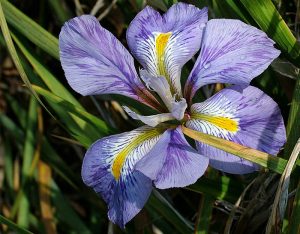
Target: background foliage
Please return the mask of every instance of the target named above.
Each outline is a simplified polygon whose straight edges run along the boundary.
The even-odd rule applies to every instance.
[[[158,190],[153,192],[146,206],[140,214],[122,230],[107,221],[107,206],[97,195],[83,184],[80,176],[81,162],[86,148],[95,140],[106,135],[132,129],[137,123],[128,119],[119,104],[126,104],[147,113],[147,108],[129,99],[113,95],[106,95],[91,97],[82,97],[72,91],[67,84],[59,62],[58,43],[57,37],[61,27],[66,20],[84,13],[96,15],[103,26],[110,30],[126,47],[125,34],[127,26],[137,13],[147,4],[151,5],[164,13],[176,0],[114,0],[110,1],[100,0],[0,0],[0,21],[2,32],[0,36],[0,210],[0,233],[107,233],[282,233],[300,233],[300,172],[297,159],[299,147],[292,152],[300,135],[300,79],[299,75],[300,59],[300,45],[296,42],[299,37],[300,7],[300,0],[196,0],[184,1],[200,7],[208,6],[210,18],[236,18],[255,26],[266,32],[276,43],[282,54],[253,84],[267,93],[279,104],[287,126],[288,142],[279,155],[280,159],[259,158],[254,152],[252,160],[266,167],[259,172],[243,176],[225,174],[211,169],[193,185],[184,189]],[[223,86],[217,85],[203,90],[199,95],[211,95]],[[183,76],[187,76],[192,67],[192,62],[184,67]]]

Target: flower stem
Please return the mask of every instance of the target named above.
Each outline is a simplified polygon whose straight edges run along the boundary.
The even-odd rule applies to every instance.
[[[284,171],[287,162],[286,160],[264,152],[254,149],[223,139],[210,135],[193,130],[182,126],[182,130],[185,135],[193,139],[203,143],[219,149],[235,155],[237,156],[258,164],[262,166],[270,169],[280,174]]]

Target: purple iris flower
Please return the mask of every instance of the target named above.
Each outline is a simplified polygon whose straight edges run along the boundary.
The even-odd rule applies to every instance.
[[[63,26],[59,39],[61,63],[70,86],[76,91],[83,95],[108,94],[121,94],[137,100],[160,113],[150,116],[143,116],[124,106],[124,110],[133,118],[142,121],[146,125],[132,131],[106,137],[95,142],[88,150],[83,161],[82,176],[84,182],[102,196],[108,206],[108,218],[122,228],[142,209],[154,187],[161,189],[186,186],[195,183],[204,173],[208,165],[227,173],[240,174],[248,173],[258,170],[258,165],[197,141],[195,149],[190,146],[180,129],[182,125],[194,130],[212,135],[272,154],[277,154],[286,140],[285,128],[280,111],[276,103],[259,89],[249,85],[251,80],[263,72],[280,53],[274,46],[274,42],[263,32],[238,20],[222,19],[208,20],[207,8],[199,9],[189,4],[179,3],[174,5],[163,15],[148,6],[142,10],[131,23],[127,31],[127,42],[132,53],[143,67],[138,74],[135,68],[133,58],[124,46],[108,31],[101,26],[95,17],[86,15],[72,19]],[[192,104],[192,100],[197,90],[205,85],[214,83],[227,83],[233,85],[222,90],[204,102]],[[200,49],[200,53],[182,91],[180,78],[183,65],[191,59]],[[164,123],[172,119],[173,125]]]

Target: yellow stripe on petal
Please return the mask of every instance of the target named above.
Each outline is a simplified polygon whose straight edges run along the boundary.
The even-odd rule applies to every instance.
[[[156,38],[155,42],[157,58],[157,62],[158,66],[159,74],[165,77],[168,81],[170,84],[170,78],[168,72],[166,71],[165,60],[165,50],[172,34],[173,33],[170,32],[166,33],[160,33]]]
[[[238,131],[238,121],[226,117],[214,116],[209,115],[194,113],[192,113],[191,116],[192,119],[198,119],[203,120],[215,125],[215,126],[219,127],[228,131],[234,132],[234,133]]]
[[[163,133],[163,130],[158,128],[154,128],[137,136],[136,138],[132,139],[127,139],[131,142],[117,154],[112,165],[112,175],[114,176],[115,180],[118,180],[120,178],[122,169],[126,160],[126,159],[130,153],[142,143],[147,140],[158,136]]]

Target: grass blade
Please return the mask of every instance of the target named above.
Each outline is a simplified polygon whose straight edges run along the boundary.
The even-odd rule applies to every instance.
[[[30,172],[30,168],[32,163],[34,151],[35,151],[35,131],[37,123],[37,102],[35,98],[31,96],[29,107],[26,126],[26,131],[25,138],[23,155],[22,172],[22,177],[23,181],[22,182],[23,188],[25,192],[20,200],[19,206],[18,217],[18,225],[22,226],[23,227],[28,228],[29,222],[29,210],[30,204],[29,199],[30,197],[27,190],[25,190],[25,181],[29,179],[31,177]]]
[[[298,77],[294,90],[294,92],[290,110],[288,122],[287,127],[286,129],[288,138],[287,137],[287,142],[285,146],[284,153],[285,158],[287,158],[290,156],[294,146],[299,138],[300,138],[300,117],[299,119],[300,113],[300,77]]]
[[[27,230],[20,227],[16,224],[10,220],[1,215],[0,216],[0,223],[6,224],[8,227],[16,231],[17,233],[22,234],[33,234],[33,233]]]
[[[280,224],[283,219],[287,203],[288,195],[288,190],[290,182],[290,178],[292,171],[292,170],[299,155],[300,151],[300,139],[299,139],[293,151],[285,169],[280,179],[278,187],[274,201],[270,217],[267,225],[266,232],[267,234],[276,233],[280,233],[280,228],[276,225]]]
[[[283,19],[275,7],[271,0],[240,0],[246,9],[262,30],[266,32],[277,44],[280,47],[281,51],[285,53],[296,66],[300,67],[300,45],[298,44],[296,39]]]
[[[41,78],[48,88],[56,95],[66,100],[76,106],[83,108],[81,105],[67,89],[53,76],[45,66],[41,64],[37,58],[31,53],[29,51],[19,39],[13,34],[12,35],[12,36],[15,42],[24,55],[32,66],[36,72]]]
[[[300,217],[300,179],[298,182],[298,186],[296,191],[296,195],[294,200],[292,213],[290,218],[289,221],[289,229],[288,233],[291,234],[299,234],[300,232],[300,221],[299,223]]]
[[[152,194],[148,200],[146,208],[149,209],[154,209],[164,217],[171,223],[175,226],[177,231],[184,234],[189,233],[192,231],[192,227],[190,223],[181,216],[172,206],[158,191],[154,190],[153,190]]]
[[[29,89],[34,96],[47,111],[47,109],[43,104],[39,98],[36,93],[32,88],[31,84],[23,68],[18,56],[11,37],[10,32],[8,28],[4,13],[2,7],[2,3],[4,3],[7,1],[1,0],[0,3],[0,24],[4,38],[6,42],[8,50],[17,69],[20,75],[20,76],[25,84]]]
[[[59,59],[58,39],[27,16],[19,10],[6,0],[0,0],[3,8],[4,14],[10,24],[22,34],[26,37],[32,42],[47,53],[57,59]]]

